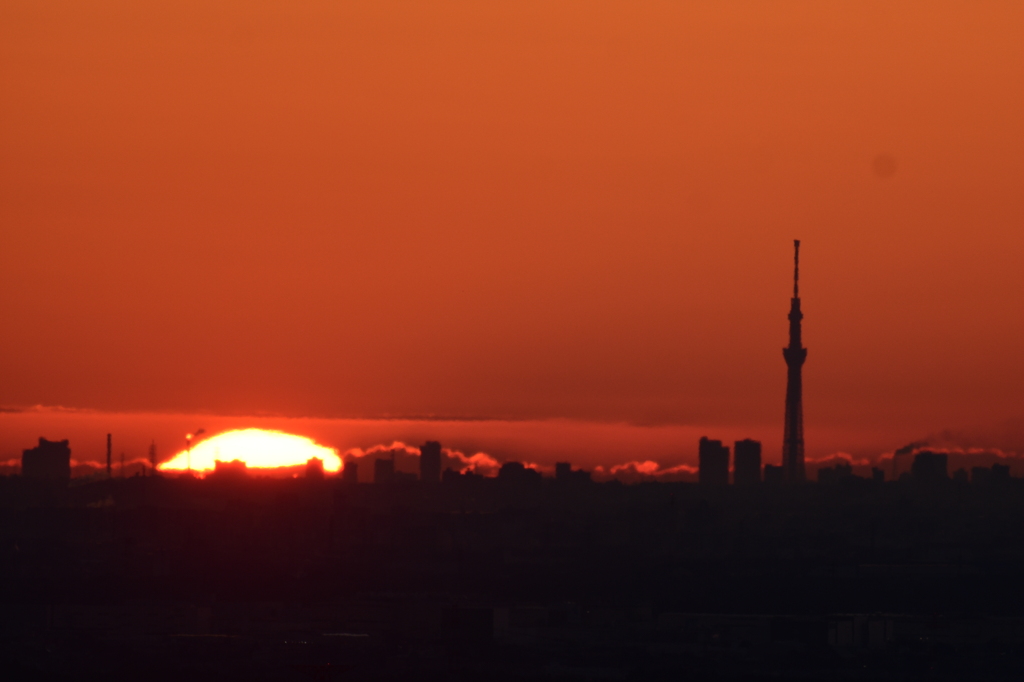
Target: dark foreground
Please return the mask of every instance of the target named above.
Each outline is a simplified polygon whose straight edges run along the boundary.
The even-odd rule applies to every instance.
[[[1018,680],[1024,670],[1024,481],[884,483],[855,479],[794,487],[706,490],[692,484],[602,484],[460,478],[439,484],[347,485],[335,480],[177,480],[137,477],[51,489],[14,478],[0,479],[0,658],[2,679],[301,680],[628,680],[691,679]]]

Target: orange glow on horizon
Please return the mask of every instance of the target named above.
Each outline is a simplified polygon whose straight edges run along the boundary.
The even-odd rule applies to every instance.
[[[310,438],[273,430],[252,428],[229,431],[216,435],[197,444],[191,450],[191,469],[197,473],[213,472],[217,461],[228,462],[238,460],[244,463],[248,469],[270,469],[305,465],[311,459],[316,458],[322,460],[325,472],[338,472],[342,467],[341,459],[334,449],[318,444]],[[183,472],[189,469],[189,450],[183,450],[168,461],[157,466],[158,470],[166,472]]]
[[[97,417],[48,415],[19,440],[0,432],[0,460],[15,459],[41,435],[72,439],[75,456],[106,464],[105,435],[113,430],[117,452],[142,457],[154,440],[166,459],[203,425],[212,434],[247,426],[274,426],[348,449],[436,439],[504,459],[608,468],[628,462],[694,465],[699,437],[761,439],[766,463],[781,459],[794,238],[801,239],[802,340],[809,353],[802,377],[806,458],[845,452],[870,459],[938,433],[978,434],[965,447],[999,442],[1017,453],[1024,412],[1024,162],[1024,2],[605,2],[518,0],[223,2],[10,0],[0,3],[0,315],[0,409],[43,405],[96,411]],[[152,430],[130,414],[161,415]]]

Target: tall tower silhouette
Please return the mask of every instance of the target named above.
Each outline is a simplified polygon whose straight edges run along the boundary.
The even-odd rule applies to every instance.
[[[790,322],[790,338],[788,347],[782,350],[788,369],[783,451],[783,467],[785,480],[789,482],[801,482],[805,480],[802,398],[802,369],[808,350],[802,347],[801,330],[801,322],[803,315],[801,311],[798,285],[799,273],[799,240],[794,240],[795,251],[794,268],[794,291],[788,318]]]

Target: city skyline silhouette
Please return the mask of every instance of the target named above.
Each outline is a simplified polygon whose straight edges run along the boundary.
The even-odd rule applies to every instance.
[[[596,462],[586,454],[591,445],[584,438],[570,447],[555,445],[555,449],[536,440],[522,443],[512,450],[494,450],[485,435],[475,435],[468,444],[486,464],[483,470],[494,475],[503,461],[528,460],[531,466],[549,474],[553,472],[556,461],[568,454],[580,465],[592,469],[596,476],[642,480],[646,478],[669,480],[699,480],[699,448],[694,448],[692,456],[680,458],[678,452],[681,447],[689,447],[695,433],[710,431],[706,427],[687,425],[687,436],[664,434],[654,454],[635,443],[645,441],[642,427],[635,427],[632,443],[628,435],[621,435],[612,459]],[[782,351],[787,364],[786,405],[780,460],[784,478],[792,482],[807,480],[804,451],[802,389],[802,367],[807,351],[802,345],[802,314],[799,293],[799,240],[794,240],[793,294],[789,316],[789,345]],[[815,469],[826,468],[842,462],[857,468],[861,474],[868,475],[875,468],[891,471],[890,477],[896,477],[900,450],[890,445],[888,452],[876,444],[853,454],[850,441],[834,440],[821,454],[811,459]],[[1016,471],[1016,441],[1024,442],[1024,437],[1009,435],[1002,445],[987,444],[961,436],[959,441],[948,432],[929,436],[919,443],[918,449],[939,448],[965,459],[964,469],[969,470],[975,463],[966,461],[979,456],[986,461],[994,459],[1007,460]],[[39,424],[30,428],[60,432],[67,429],[60,425],[62,411],[94,422],[90,430],[107,429],[110,416],[62,410],[52,413],[49,426],[45,419],[46,409],[37,407],[32,410],[8,410],[0,419],[16,420],[21,414],[44,418],[31,420]],[[328,438],[328,444],[347,457],[361,457],[363,452],[387,448],[387,440],[363,443],[356,446],[339,444],[336,436]],[[8,471],[17,471],[20,464],[20,449],[25,441],[3,436],[12,433],[9,427],[0,438],[0,447],[8,449],[6,463],[0,463]],[[769,425],[752,428],[726,428],[738,441],[756,435],[755,442],[770,441],[772,429]],[[89,439],[85,439],[86,454],[75,459],[74,476],[93,475],[97,455],[90,455]],[[136,450],[140,439],[149,439],[153,432],[152,417],[147,427],[144,414],[128,432]],[[157,445],[153,438],[146,446],[146,453],[134,452],[128,461],[136,471],[147,462],[151,465],[150,449]],[[390,421],[384,419],[376,430],[395,443],[410,436],[402,431],[389,430]],[[416,430],[429,437],[443,420],[421,420]],[[296,428],[302,431],[311,420],[278,419],[276,423],[292,424],[283,431]],[[222,421],[243,427],[253,423],[253,418],[221,417]],[[112,451],[108,432],[106,448],[106,471],[110,476]],[[174,437],[165,451],[168,457],[179,450]],[[468,464],[469,456],[459,452],[461,466],[473,468],[478,464]],[[474,420],[478,423],[502,424],[501,420]],[[208,419],[208,414],[185,419]],[[775,461],[770,454],[764,463],[771,464]],[[332,420],[313,420],[322,422],[318,430]],[[364,467],[364,477],[369,476],[369,468]],[[512,427],[523,422],[509,421]],[[417,423],[416,419],[397,422]],[[711,431],[723,430],[715,426]]]

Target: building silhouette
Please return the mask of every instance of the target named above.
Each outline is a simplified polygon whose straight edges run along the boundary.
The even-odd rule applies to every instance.
[[[783,483],[785,479],[784,474],[784,467],[770,464],[764,464],[763,479],[765,484],[772,485],[778,485]]]
[[[571,462],[557,462],[555,466],[555,476],[557,482],[564,483],[568,483],[572,475]]]
[[[724,486],[728,485],[729,461],[729,447],[723,446],[721,440],[711,440],[706,437],[701,437],[699,444],[699,466],[698,479],[700,483],[705,485]]]
[[[23,450],[22,465],[22,476],[26,478],[66,482],[70,480],[71,473],[69,440],[53,441],[40,437],[38,447]]]
[[[228,461],[215,460],[215,468],[211,475],[216,479],[223,480],[242,480],[246,478],[248,474],[247,466],[245,462],[237,459],[236,460]]]
[[[343,482],[353,484],[358,482],[358,463],[354,461],[350,460],[344,462],[342,472],[342,478]]]
[[[916,454],[912,464],[911,473],[912,477],[916,480],[926,482],[933,482],[948,480],[948,455],[945,453],[938,453],[927,451],[923,451]]]
[[[500,483],[516,485],[531,484],[539,484],[542,480],[542,475],[535,469],[526,466],[520,462],[514,461],[510,461],[502,464],[499,470],[497,478]]]
[[[420,449],[420,480],[425,483],[439,483],[441,478],[441,463],[442,459],[441,444],[436,441],[427,441]]]
[[[784,478],[788,482],[803,482],[806,477],[805,471],[802,403],[802,369],[808,350],[802,346],[801,331],[801,322],[803,315],[801,311],[798,285],[799,271],[799,240],[794,240],[795,253],[794,262],[794,291],[788,318],[790,322],[790,344],[782,350],[788,370],[784,432],[783,455]]]
[[[973,484],[988,485],[997,482],[1008,482],[1010,478],[1010,470],[1008,465],[998,463],[994,463],[990,468],[978,466],[972,467],[969,481]]]
[[[379,484],[386,484],[394,482],[395,474],[394,458],[393,455],[389,458],[376,458],[374,462],[374,483]]]
[[[847,462],[836,462],[833,466],[819,468],[817,474],[818,482],[826,484],[836,483],[853,477],[853,472],[852,465]]]
[[[306,473],[306,477],[310,479],[323,480],[325,477],[324,465],[322,460],[314,457],[307,461]]]
[[[561,486],[583,484],[590,483],[592,480],[590,472],[582,470],[573,470],[570,462],[557,462],[555,466],[555,481]]]
[[[734,442],[734,470],[733,479],[735,485],[744,486],[755,485],[761,482],[761,442],[749,439]]]

